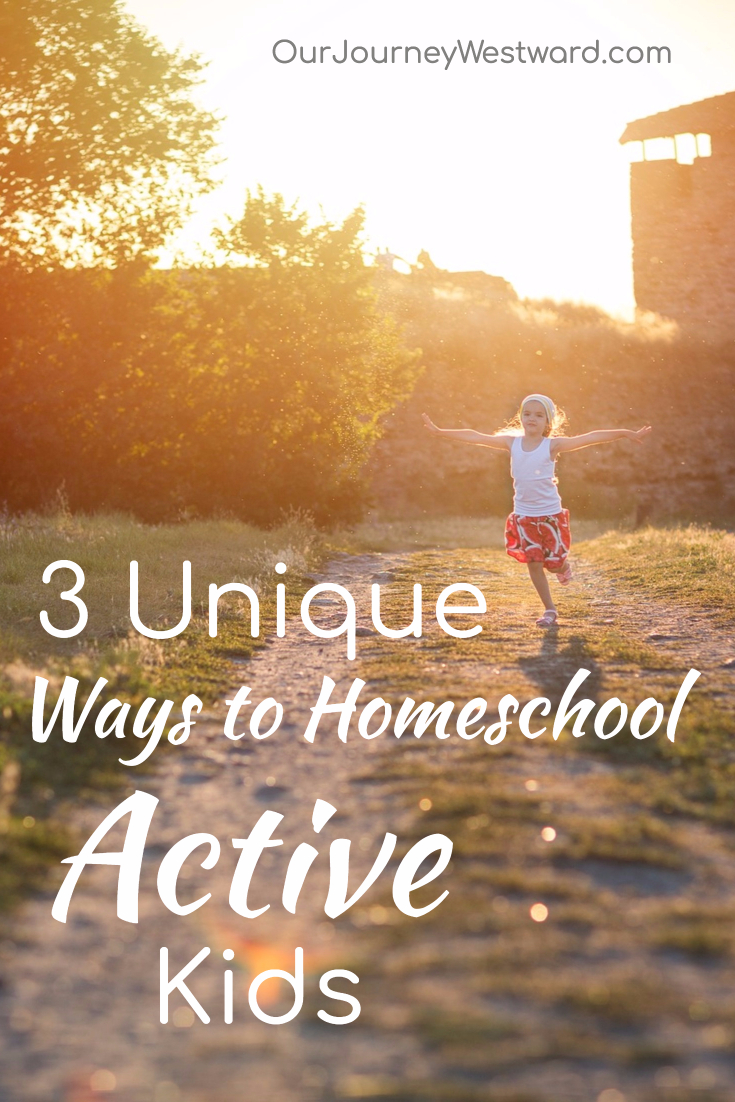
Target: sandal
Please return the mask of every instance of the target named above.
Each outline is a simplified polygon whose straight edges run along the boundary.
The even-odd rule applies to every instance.
[[[562,571],[558,572],[556,576],[559,583],[563,586],[568,585],[572,579],[573,575],[572,565],[567,560]]]
[[[546,610],[543,615],[535,621],[537,627],[546,628],[552,627],[557,625],[557,619],[558,619],[556,610]]]

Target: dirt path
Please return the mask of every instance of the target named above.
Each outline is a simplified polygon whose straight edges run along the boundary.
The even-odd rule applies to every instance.
[[[237,672],[257,700],[273,695],[284,704],[286,721],[271,740],[228,742],[222,734],[223,711],[199,724],[187,745],[168,754],[160,771],[137,786],[159,797],[144,865],[139,926],[116,919],[114,870],[98,869],[83,875],[65,926],[50,919],[51,896],[29,903],[19,919],[14,946],[5,945],[0,1017],[9,1024],[0,1058],[3,1102],[230,1102],[329,1102],[333,1099],[500,1099],[510,1102],[632,1102],[735,1099],[735,975],[732,964],[735,851],[730,829],[691,819],[661,824],[641,795],[641,779],[626,761],[558,745],[513,742],[492,753],[480,743],[340,741],[326,725],[312,747],[301,738],[326,671],[344,691],[356,675],[390,679],[392,666],[379,667],[388,648],[361,633],[356,664],[346,662],[343,640],[324,642],[291,629]],[[533,609],[523,578],[501,556],[476,552],[461,558],[463,576],[497,595],[480,649],[448,649],[431,631],[394,675],[433,700],[557,689],[581,664],[575,619],[545,638],[527,628]],[[590,632],[614,630],[650,654],[643,681],[670,685],[691,664],[702,670],[713,693],[732,694],[732,641],[702,616],[635,600],[594,568],[581,562],[570,610],[583,610]],[[369,869],[386,830],[408,840],[439,829],[456,841],[450,898],[429,920],[395,920],[382,886],[335,923],[323,914],[328,868],[323,856],[335,836],[353,839],[354,883]],[[191,863],[181,896],[213,898],[190,917],[173,917],[159,902],[154,881],[161,856],[172,843],[193,832],[210,832],[222,842],[222,857],[210,873]],[[306,952],[307,1004],[296,1022],[276,1028],[254,1020],[244,995],[250,976],[269,967],[292,969],[296,945]],[[275,834],[285,844],[264,854],[253,882],[251,905],[271,908],[255,921],[239,918],[227,905],[236,852],[228,840],[245,837],[266,808],[285,815]],[[376,577],[384,584],[408,568],[452,582],[460,576],[437,555],[342,556],[324,575],[362,596]],[[206,944],[213,950],[190,983],[213,1020],[204,1026],[179,999],[167,1027],[158,1023],[158,950],[166,944],[176,971]],[[344,1028],[320,1024],[315,1010],[345,1011],[317,994],[318,974],[340,966],[357,972],[363,1011],[356,1025]],[[321,850],[293,917],[279,904],[286,864],[297,843],[306,841]],[[235,1021],[222,1023],[222,954],[235,951]],[[630,675],[635,663],[620,650],[596,662],[595,685]],[[333,803],[338,812],[317,838],[310,824],[316,798]],[[76,825],[85,837],[110,807],[82,812]],[[529,920],[529,904],[541,900],[551,909],[548,923],[536,925]],[[553,821],[558,834],[553,846],[540,840],[540,828]],[[362,629],[369,627],[365,598],[357,601]],[[417,801],[429,795],[434,807],[423,819]],[[324,599],[324,624],[341,614]],[[661,670],[650,663],[651,650],[661,655]]]
[[[625,630],[668,654],[679,659],[683,665],[700,669],[709,676],[726,677],[726,682],[735,692],[735,624],[728,630],[724,630],[717,622],[715,611],[693,611],[680,606],[670,606],[661,601],[632,594],[590,563],[577,559],[575,587],[589,594],[589,602],[593,615],[605,622],[619,623]]]
[[[405,1064],[413,1044],[405,1037],[378,1054],[369,1039],[321,1026],[318,1039],[311,1043],[298,1023],[277,1028],[255,1021],[247,1006],[242,977],[270,967],[293,968],[293,948],[304,947],[308,981],[309,1020],[313,1028],[318,1005],[340,1014],[346,1005],[315,1001],[318,975],[332,967],[348,967],[352,952],[323,913],[328,867],[321,861],[312,872],[295,917],[279,905],[286,861],[299,841],[319,842],[310,823],[315,799],[327,800],[339,810],[322,834],[322,851],[334,836],[352,838],[356,870],[366,872],[386,830],[400,830],[402,809],[371,785],[355,785],[377,747],[361,741],[345,748],[326,724],[313,746],[302,737],[326,670],[342,686],[358,674],[344,654],[344,640],[324,642],[294,629],[239,670],[255,701],[272,695],[284,704],[286,718],[276,738],[230,742],[222,735],[223,710],[198,725],[187,745],[169,754],[161,771],[136,785],[160,798],[149,837],[142,883],[140,925],[126,924],[116,918],[114,870],[96,869],[81,879],[65,926],[50,919],[51,897],[28,904],[18,925],[16,946],[5,945],[4,964],[8,983],[0,1002],[0,1013],[10,1026],[2,1054],[3,1102],[96,1099],[88,1087],[97,1069],[113,1072],[116,1097],[131,1102],[172,1102],[179,1098],[211,1102],[242,1097],[288,1100],[316,1096],[322,1072],[311,1065],[353,1064],[370,1072],[377,1058],[380,1067]],[[163,852],[183,836],[196,832],[212,832],[223,844],[218,868],[206,873],[189,861],[191,899],[211,890],[212,900],[192,916],[174,917],[159,903],[154,878]],[[253,889],[254,907],[270,903],[270,911],[255,921],[240,918],[228,906],[229,885],[237,855],[229,838],[245,837],[266,808],[286,816],[276,834],[285,844],[262,857]],[[196,1024],[179,996],[178,1025],[158,1023],[158,950],[168,946],[174,973],[206,944],[214,954],[190,985],[212,1016],[211,1025]],[[358,591],[395,564],[390,555],[338,559],[323,577]],[[222,1023],[222,949],[235,949],[237,967],[236,1020],[230,1027]],[[88,808],[73,824],[84,838],[110,808]],[[327,597],[320,599],[323,625],[339,621],[339,601],[331,614]]]

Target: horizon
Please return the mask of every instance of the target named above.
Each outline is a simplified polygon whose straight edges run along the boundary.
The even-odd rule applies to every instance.
[[[629,211],[628,155],[618,140],[629,121],[731,90],[735,43],[735,11],[724,11],[717,0],[705,0],[694,13],[684,0],[620,0],[614,10],[596,0],[565,0],[552,12],[539,0],[533,0],[524,11],[488,10],[476,0],[462,0],[449,11],[434,1],[417,9],[380,0],[369,10],[342,10],[329,0],[302,7],[289,0],[254,0],[243,7],[228,0],[212,0],[205,10],[193,0],[127,0],[126,8],[167,46],[200,53],[209,66],[199,100],[223,115],[221,186],[199,202],[199,210],[168,251],[194,256],[213,225],[240,213],[246,189],[261,185],[319,216],[338,222],[358,205],[365,205],[368,249],[387,249],[412,264],[423,248],[443,270],[482,270],[509,280],[520,296],[595,304],[613,314],[630,317],[633,308]],[[443,46],[470,39],[500,46],[521,41],[529,45],[579,44],[669,46],[672,64],[604,66],[454,66],[410,64],[399,67],[277,64],[270,55],[273,43],[284,38],[304,46],[307,57],[314,44],[377,46],[392,43]],[[490,140],[480,127],[486,118],[493,120]]]

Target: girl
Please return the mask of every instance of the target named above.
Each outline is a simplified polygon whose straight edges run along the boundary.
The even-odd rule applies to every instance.
[[[573,574],[567,558],[571,543],[568,510],[562,508],[555,475],[555,462],[560,454],[619,439],[630,439],[639,444],[652,429],[648,425],[636,431],[624,429],[599,430],[572,437],[559,435],[567,418],[545,394],[531,394],[524,399],[516,416],[503,431],[490,435],[471,430],[440,429],[424,414],[424,426],[432,434],[509,452],[514,489],[513,511],[507,519],[505,533],[506,551],[511,557],[527,565],[531,580],[544,605],[544,613],[536,622],[537,626],[547,628],[557,624],[557,611],[544,570],[554,573],[562,585],[568,584]]]

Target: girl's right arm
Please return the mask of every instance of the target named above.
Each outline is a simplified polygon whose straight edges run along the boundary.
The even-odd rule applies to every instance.
[[[509,435],[500,435],[484,434],[474,430],[452,429],[442,429],[436,426],[427,415],[422,415],[425,428],[433,435],[442,436],[459,441],[483,446],[497,450],[509,450],[513,437]]]

